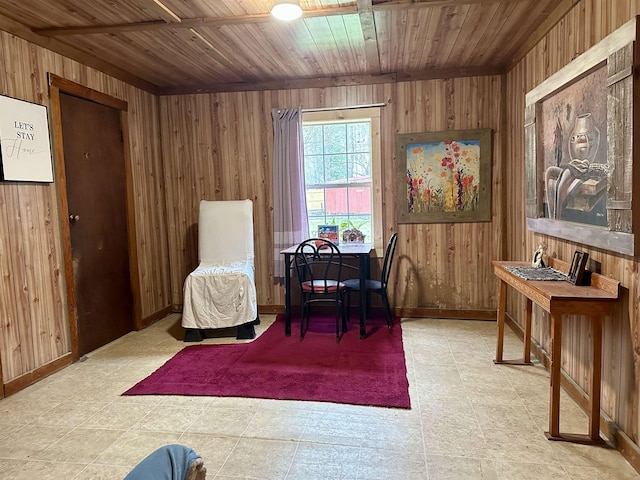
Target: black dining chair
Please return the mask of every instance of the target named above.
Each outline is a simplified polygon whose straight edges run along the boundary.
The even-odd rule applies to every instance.
[[[397,242],[397,233],[393,233],[388,242],[384,257],[380,280],[375,280],[367,279],[365,285],[365,292],[360,292],[360,294],[367,295],[366,305],[370,305],[371,293],[380,294],[383,302],[388,328],[391,333],[392,327],[392,315],[389,303],[387,291],[388,282]],[[346,288],[347,304],[347,311],[350,315],[350,295],[352,291],[360,291],[360,279],[348,279],[343,282]]]
[[[301,342],[309,326],[310,312],[311,305],[315,303],[334,303],[336,308],[336,343],[341,340],[341,325],[343,333],[347,328],[344,310],[344,299],[345,285],[341,282],[342,262],[342,256],[338,247],[331,242],[324,239],[313,238],[306,240],[299,244],[294,255],[293,263],[300,285],[301,295],[300,338]]]

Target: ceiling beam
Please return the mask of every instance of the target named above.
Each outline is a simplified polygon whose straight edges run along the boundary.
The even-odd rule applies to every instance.
[[[482,66],[478,67],[465,67],[443,68],[430,68],[422,71],[398,73],[396,77],[397,82],[417,81],[426,80],[444,79],[486,76],[501,75],[507,72],[502,67],[488,66]]]
[[[167,7],[161,0],[151,0],[150,6],[154,12],[156,14],[163,20],[167,23],[181,23],[181,18]]]
[[[265,82],[244,82],[177,87],[166,87],[160,89],[160,95],[180,95],[231,92],[299,89],[341,87],[346,86],[369,85],[387,83],[468,77],[505,74],[503,69],[492,67],[469,67],[465,68],[431,69],[420,72],[404,73],[391,73],[379,75],[364,75],[319,77],[264,81]]]
[[[167,23],[163,21],[155,21],[108,25],[92,26],[60,27],[33,29],[35,33],[51,37],[55,36],[118,33],[130,31],[143,31],[188,28],[203,26],[212,27],[239,24],[271,22],[280,22],[268,13],[263,14],[244,15],[225,17],[201,17],[182,19],[180,23]],[[358,9],[354,6],[348,6],[308,11],[304,12],[302,19],[350,14],[356,14]]]
[[[433,7],[440,7],[459,6],[471,4],[480,4],[511,3],[524,1],[526,0],[390,0],[388,1],[380,2],[373,5],[374,11],[406,9]]]
[[[316,88],[324,88],[340,86],[391,83],[395,82],[396,74],[388,74],[384,75],[368,75],[316,77],[276,80],[258,82],[242,82],[179,87],[168,87],[161,89],[160,95],[174,95],[208,93],[278,90]]]
[[[370,70],[380,75],[381,71],[380,55],[374,15],[372,7],[372,0],[357,0],[357,8],[359,17],[364,39],[365,54],[368,64]]]

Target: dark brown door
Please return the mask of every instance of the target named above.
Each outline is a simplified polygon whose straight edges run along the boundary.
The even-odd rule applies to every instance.
[[[77,308],[79,354],[83,355],[133,330],[133,307],[129,263],[126,205],[125,170],[120,114],[116,109],[60,92],[60,97],[67,197],[68,201],[75,295]]]

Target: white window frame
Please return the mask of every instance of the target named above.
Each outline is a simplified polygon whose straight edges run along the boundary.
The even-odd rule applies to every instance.
[[[380,107],[369,107],[367,108],[333,110],[311,111],[303,112],[302,120],[303,124],[312,124],[350,121],[370,121],[371,129],[371,162],[372,222],[373,239],[372,243],[378,254],[385,248],[383,244],[382,209],[381,150],[380,133]]]

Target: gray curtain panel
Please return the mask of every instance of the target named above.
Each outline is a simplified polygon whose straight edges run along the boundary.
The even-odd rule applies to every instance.
[[[274,138],[273,174],[274,241],[274,281],[278,284],[283,284],[285,269],[283,256],[280,251],[299,243],[309,237],[304,177],[303,156],[302,113],[300,108],[293,109],[272,109]]]

